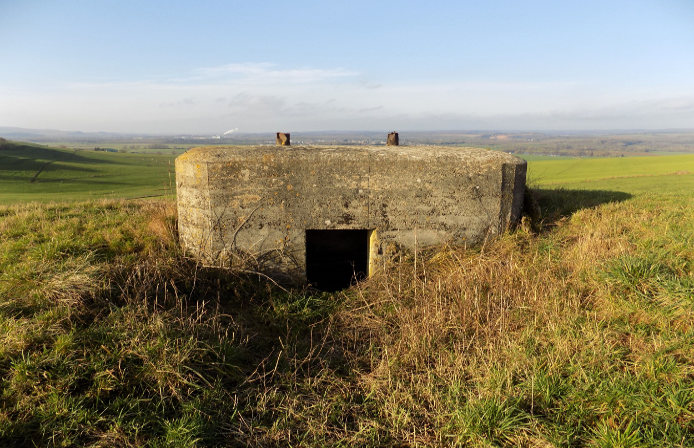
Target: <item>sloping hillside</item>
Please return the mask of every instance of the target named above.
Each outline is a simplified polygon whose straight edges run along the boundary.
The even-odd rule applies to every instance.
[[[172,156],[110,153],[55,148],[38,145],[8,141],[0,141],[0,203],[32,201],[57,201],[109,197],[120,198],[164,195],[172,192],[173,178],[173,160]]]
[[[631,193],[645,193],[650,192],[674,194],[690,194],[694,189],[694,154],[678,155],[638,157],[590,158],[561,158],[534,160],[529,163],[528,183],[533,187],[552,188],[560,187],[590,190],[599,189],[619,190]]]

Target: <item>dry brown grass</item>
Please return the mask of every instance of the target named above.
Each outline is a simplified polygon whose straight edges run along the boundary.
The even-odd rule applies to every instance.
[[[379,402],[379,421],[385,422],[396,439],[408,444],[443,445],[455,440],[442,437],[454,420],[455,409],[442,391],[452,388],[467,389],[467,398],[482,399],[517,389],[517,382],[539,368],[545,373],[560,374],[577,354],[594,350],[598,359],[584,359],[586,370],[606,362],[602,354],[606,346],[613,349],[626,348],[634,362],[652,356],[658,345],[642,337],[618,331],[612,336],[603,329],[606,323],[621,316],[623,304],[614,304],[614,289],[597,275],[610,262],[622,256],[639,253],[638,241],[658,239],[658,231],[648,226],[657,219],[658,211],[615,205],[603,209],[580,212],[569,221],[559,222],[551,235],[536,235],[522,229],[478,250],[448,247],[418,254],[405,259],[396,259],[380,273],[360,285],[337,316],[340,323],[340,338],[358,374],[355,381],[363,393]],[[529,446],[548,446],[540,427],[520,424],[507,443]],[[630,324],[664,322],[650,313],[643,311],[629,315]],[[485,439],[463,438],[459,441],[482,443]],[[575,326],[578,321],[584,322],[579,335]],[[492,380],[499,372],[503,370],[503,378]],[[683,259],[692,259],[691,248]]]
[[[125,446],[141,446],[148,443],[255,446],[621,446],[604,442],[638,437],[645,445],[687,445],[694,413],[692,374],[691,307],[694,226],[688,202],[658,203],[643,200],[580,211],[537,234],[527,225],[480,248],[440,247],[397,256],[373,277],[346,291],[331,295],[297,289],[284,291],[249,269],[219,271],[207,269],[184,256],[176,246],[174,207],[169,203],[99,203],[86,212],[73,207],[18,207],[0,220],[0,230],[15,239],[2,246],[23,258],[4,264],[5,297],[0,305],[0,361],[6,393],[0,407],[0,427],[13,437],[29,433],[38,444],[49,437],[107,446],[109,441]],[[39,420],[43,433],[32,432],[20,425]],[[37,411],[64,416],[58,419],[38,420]],[[632,420],[644,429],[633,432]]]

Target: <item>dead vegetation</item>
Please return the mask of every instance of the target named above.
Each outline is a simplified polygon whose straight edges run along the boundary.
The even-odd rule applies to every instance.
[[[554,218],[550,231],[533,232],[529,224],[480,248],[443,247],[399,255],[372,278],[344,292],[331,294],[295,289],[285,292],[251,270],[209,270],[182,255],[176,244],[174,207],[168,202],[103,202],[74,205],[12,206],[0,209],[0,445],[107,446],[690,446],[694,441],[694,392],[691,335],[694,289],[694,227],[691,198],[639,198],[627,202],[606,204]]]

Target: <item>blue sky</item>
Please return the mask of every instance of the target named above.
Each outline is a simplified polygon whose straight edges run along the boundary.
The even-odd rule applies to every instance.
[[[0,1],[0,126],[96,131],[217,134],[234,129],[244,132],[339,130],[535,129],[542,130],[694,128],[694,0],[573,1],[365,2],[295,1],[291,2],[181,1]]]

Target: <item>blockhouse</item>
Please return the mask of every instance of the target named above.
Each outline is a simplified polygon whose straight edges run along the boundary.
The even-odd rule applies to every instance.
[[[380,258],[398,248],[413,249],[443,243],[476,244],[507,229],[521,216],[527,162],[508,154],[484,149],[434,146],[364,146],[356,147],[322,146],[308,147],[238,146],[234,147],[203,147],[191,149],[176,159],[177,197],[180,241],[188,252],[209,264],[224,266],[235,253],[252,254],[267,271],[301,282],[306,280],[330,290],[347,285],[351,280],[369,275],[379,264]]]

